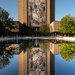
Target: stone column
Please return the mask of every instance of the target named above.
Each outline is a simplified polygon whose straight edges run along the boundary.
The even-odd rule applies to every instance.
[[[18,20],[19,22],[24,23],[24,22],[27,23],[27,0],[18,0]]]
[[[55,21],[55,0],[47,0],[47,24],[49,24],[54,21]]]

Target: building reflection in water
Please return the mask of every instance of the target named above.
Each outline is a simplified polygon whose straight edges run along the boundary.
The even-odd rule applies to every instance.
[[[14,54],[15,55],[19,54],[20,50],[19,52],[19,44],[1,44],[0,42],[0,69],[2,69],[6,67],[8,65],[9,65],[11,57],[12,59]]]
[[[46,40],[45,42],[43,42],[44,40],[41,42],[37,40],[35,40],[35,42],[30,42],[30,41],[29,42],[26,42],[26,41],[23,43],[18,44],[17,42],[16,44],[0,44],[0,69],[2,69],[5,68],[8,64],[11,63],[10,59],[13,58],[13,55],[18,55],[19,56],[19,62],[18,62],[19,63],[19,75],[55,75],[55,55],[61,54],[61,57],[66,60],[66,61],[72,59],[74,57],[74,54],[75,54],[75,43],[62,43],[60,45],[58,43],[52,43],[52,42]],[[63,58],[63,56],[62,55],[64,55],[65,56],[65,58]],[[63,52],[62,51],[64,51],[65,53],[63,54]],[[68,57],[66,57],[67,55],[68,54]],[[66,51],[68,51],[68,52],[66,53]],[[60,46],[60,48],[58,46]],[[64,54],[66,54],[66,55],[64,55]],[[60,49],[61,48],[61,50]],[[63,48],[65,48],[63,49]],[[65,51],[65,50],[67,50]],[[69,51],[69,50],[71,50]],[[47,42],[46,41],[47,41]],[[46,43],[45,43],[46,42]],[[64,50],[65,49],[65,50]],[[60,51],[61,51],[61,52]],[[69,53],[69,54],[68,53]],[[67,59],[68,58],[68,59]]]
[[[49,51],[45,50],[43,50],[39,47],[34,47],[30,50],[28,50],[24,53],[22,49],[22,51],[19,55],[19,75],[55,75],[55,55],[60,54],[60,48],[57,46],[60,44],[55,44],[50,42],[50,50]]]
[[[46,75],[46,51],[41,50],[40,48],[33,48],[30,52],[28,49],[28,63],[29,71],[29,75]]]

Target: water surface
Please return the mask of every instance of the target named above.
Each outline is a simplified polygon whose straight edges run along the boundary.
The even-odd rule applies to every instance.
[[[23,41],[18,43],[18,42],[13,43],[11,42],[6,42],[0,43],[0,75],[75,75],[75,43],[67,43],[63,42],[65,43],[50,42],[50,40],[34,40],[30,41]]]

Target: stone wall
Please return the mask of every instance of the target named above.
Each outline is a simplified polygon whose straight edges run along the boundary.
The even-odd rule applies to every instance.
[[[18,21],[22,23],[24,22],[27,23],[27,0],[18,0]]]
[[[58,29],[59,31],[60,25],[60,21],[53,21],[50,25],[50,30],[51,34],[53,32],[59,32]]]
[[[55,21],[55,0],[47,0],[47,24],[49,24],[54,21]]]
[[[13,28],[5,27],[7,33],[8,32],[16,32],[16,33],[21,31],[21,26],[22,24],[18,21],[13,21],[11,25],[12,25]],[[5,23],[4,21],[4,25],[7,25]]]

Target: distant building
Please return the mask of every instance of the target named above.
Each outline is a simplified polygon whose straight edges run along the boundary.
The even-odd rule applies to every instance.
[[[48,24],[50,25],[50,33],[58,33],[59,31],[58,30],[60,27],[60,22],[59,21],[55,21],[55,0],[18,0],[18,21],[22,23],[24,22],[28,24],[28,25],[31,24],[35,29],[36,31],[41,25]]]
[[[7,38],[10,34],[10,38],[12,36],[16,37],[17,36],[21,33],[22,29],[21,28],[22,24],[18,21],[12,21],[10,25],[13,27],[11,29],[8,25],[8,27],[4,27],[4,31],[2,31],[1,36],[7,36]],[[6,26],[6,24],[7,23],[3,22],[3,26]]]
[[[12,33],[9,34],[13,33],[11,34],[20,34],[21,32],[21,27],[20,27],[24,22],[28,24],[26,25],[32,25],[37,33],[39,30],[39,28],[41,25],[48,24],[50,25],[50,33],[57,32],[58,32],[58,30],[60,27],[60,22],[59,21],[55,21],[55,0],[18,0],[18,21],[14,21],[14,25],[12,25],[16,28],[15,29],[11,29],[11,31],[8,27],[7,29]]]
[[[50,25],[50,32],[52,33],[56,32],[56,33],[60,31],[58,31],[60,28],[60,21],[53,21]]]
[[[37,33],[39,30],[39,28],[41,25],[48,24],[50,25],[50,31],[51,33],[56,32],[58,32],[58,30],[60,27],[60,26],[59,22],[55,21],[55,0],[18,0],[18,21],[14,21],[14,25],[12,25],[16,28],[15,29],[11,29],[11,31],[8,27],[7,29],[10,31],[10,35],[11,33],[14,34],[18,34],[18,36],[21,32],[21,27],[20,27],[24,22],[28,24],[26,25],[32,25]]]

